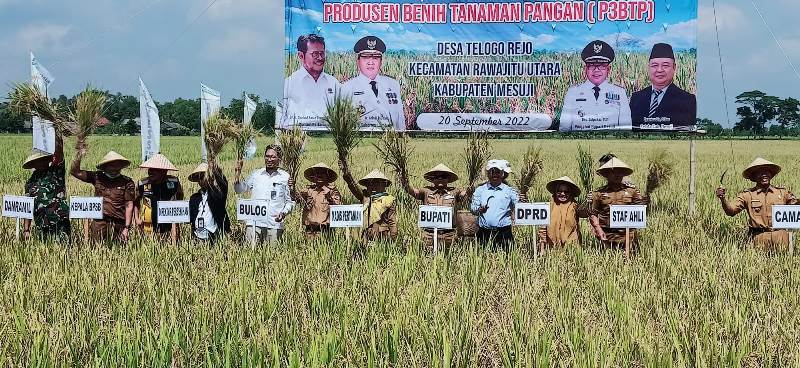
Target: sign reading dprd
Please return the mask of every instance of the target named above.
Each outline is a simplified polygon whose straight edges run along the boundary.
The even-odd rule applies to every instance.
[[[536,203],[517,203],[514,210],[515,216],[515,225],[540,226],[545,226],[549,225],[550,219],[550,205],[546,202],[538,202]]]

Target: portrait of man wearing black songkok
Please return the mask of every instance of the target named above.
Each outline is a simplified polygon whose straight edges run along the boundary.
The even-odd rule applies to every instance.
[[[697,111],[696,96],[680,88],[673,83],[676,69],[675,56],[671,45],[663,43],[657,43],[652,47],[648,66],[651,85],[632,94],[630,102],[633,130],[690,130],[696,123],[696,115]]]

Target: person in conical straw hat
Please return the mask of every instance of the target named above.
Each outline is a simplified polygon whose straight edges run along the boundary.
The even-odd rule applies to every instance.
[[[444,206],[453,208],[453,215],[455,215],[455,207],[463,201],[467,196],[467,191],[456,188],[450,185],[458,180],[458,175],[445,165],[440,163],[426,172],[422,177],[432,184],[421,188],[416,188],[411,185],[405,172],[400,173],[400,181],[405,191],[414,198],[422,202],[423,205]],[[438,241],[440,246],[447,247],[451,246],[457,238],[457,233],[454,226],[453,229],[440,229],[438,232]],[[431,250],[434,242],[434,229],[424,228],[421,231],[423,243]]]
[[[514,239],[511,227],[513,210],[519,201],[519,194],[515,189],[506,184],[506,180],[512,171],[508,160],[492,159],[487,162],[486,170],[487,182],[477,187],[472,197],[470,208],[473,213],[478,216],[478,231],[476,235],[478,241],[482,246],[490,245],[494,248],[508,250],[514,245]]]
[[[734,216],[744,210],[747,211],[749,228],[748,235],[756,248],[772,251],[782,251],[788,248],[789,238],[787,230],[781,229],[773,229],[772,205],[793,205],[798,204],[798,200],[792,192],[782,186],[772,185],[771,181],[781,170],[780,166],[758,156],[743,172],[743,177],[755,183],[755,186],[739,193],[733,202],[728,202],[726,198],[726,189],[722,185],[716,189],[716,194],[720,201],[724,212],[729,216]]]
[[[148,234],[155,234],[163,236],[169,234],[172,228],[172,224],[158,224],[157,213],[157,202],[164,201],[184,200],[184,194],[182,186],[178,178],[167,173],[178,170],[162,153],[157,153],[141,164],[138,168],[147,170],[147,176],[138,182],[134,206],[135,222],[140,229]]]
[[[200,189],[189,197],[189,211],[191,228],[193,237],[198,240],[213,243],[230,232],[231,226],[226,207],[228,192],[228,181],[221,169],[218,165],[214,165],[214,170],[209,174],[208,164],[202,162],[188,176],[189,181],[198,183]]]
[[[90,226],[90,238],[94,241],[116,241],[120,240],[124,242],[128,240],[130,229],[134,219],[135,184],[131,178],[122,174],[122,170],[130,165],[130,161],[123,156],[113,151],[109,151],[96,166],[97,171],[81,170],[81,162],[86,152],[85,144],[80,144],[75,159],[72,163],[70,173],[79,180],[93,185],[95,197],[104,197],[103,206],[103,219],[93,220]]]
[[[582,207],[576,202],[576,198],[580,195],[581,191],[578,185],[568,176],[564,176],[547,183],[546,188],[552,195],[550,203],[550,224],[545,227],[540,227],[538,233],[538,241],[540,249],[544,250],[556,247],[563,247],[569,243],[581,244],[581,239],[579,225],[579,218],[589,218],[589,212],[587,207]]]
[[[341,195],[334,183],[338,177],[336,172],[324,163],[321,162],[308,168],[304,172],[304,176],[309,182],[308,188],[300,190],[296,190],[294,182],[290,179],[289,184],[291,188],[292,198],[298,203],[302,205],[302,222],[305,229],[306,238],[315,238],[322,234],[327,234],[330,230],[330,220],[329,216],[330,210],[330,205],[341,205]]]
[[[31,224],[35,224],[37,238],[41,239],[54,238],[68,239],[70,234],[69,209],[66,198],[65,169],[63,150],[63,141],[60,134],[56,134],[55,150],[53,154],[36,149],[31,152],[22,165],[24,169],[33,169],[32,173],[25,185],[25,194],[34,198],[34,220],[24,220],[24,239],[28,240],[31,236]]]
[[[365,205],[364,214],[364,227],[362,231],[362,237],[367,241],[380,240],[393,240],[397,235],[396,202],[395,197],[387,193],[387,188],[392,182],[377,168],[358,181],[366,189],[361,189],[356,183],[349,170],[348,165],[340,160],[339,164],[342,171],[342,176],[353,196]]]
[[[607,180],[607,184],[599,188],[591,194],[590,221],[593,227],[593,233],[606,247],[625,249],[625,229],[610,229],[610,205],[637,205],[648,204],[649,199],[633,186],[624,182],[624,178],[632,174],[634,170],[617,157],[612,157],[595,172]],[[638,246],[635,230],[630,230],[630,242],[632,250]]]

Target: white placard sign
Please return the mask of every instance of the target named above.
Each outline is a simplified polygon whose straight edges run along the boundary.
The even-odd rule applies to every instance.
[[[610,227],[614,229],[622,229],[626,228],[633,229],[642,229],[646,228],[647,222],[647,210],[646,205],[610,205]]]
[[[269,212],[269,206],[268,201],[264,200],[244,199],[239,199],[237,203],[237,220],[242,221],[266,221],[270,215]]]
[[[772,205],[772,227],[775,229],[800,229],[800,205]]]
[[[173,224],[188,223],[190,222],[189,211],[189,201],[157,201],[157,220],[158,224]]]
[[[448,206],[443,206],[419,205],[418,221],[418,225],[420,228],[439,229],[453,229],[453,208]]]
[[[330,228],[360,228],[363,224],[363,213],[364,205],[330,205]]]
[[[3,203],[2,216],[5,217],[28,219],[33,220],[34,201],[33,197],[22,196],[4,195],[3,198]]]
[[[70,197],[69,214],[69,219],[103,219],[103,197]]]
[[[550,222],[550,204],[547,202],[538,202],[534,203],[517,203],[514,210],[515,216],[515,225],[532,226],[548,226]]]

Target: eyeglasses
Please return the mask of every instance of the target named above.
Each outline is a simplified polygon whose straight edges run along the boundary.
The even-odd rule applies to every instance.
[[[587,64],[586,67],[589,70],[605,70],[608,66],[608,64]]]
[[[361,58],[375,60],[380,60],[382,59],[382,55],[366,54],[358,56]]]
[[[325,51],[315,51],[311,52],[307,52],[306,54],[310,54],[313,58],[324,58],[326,55]]]

